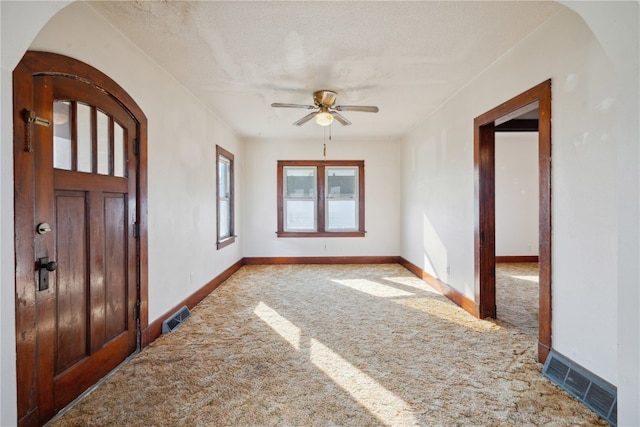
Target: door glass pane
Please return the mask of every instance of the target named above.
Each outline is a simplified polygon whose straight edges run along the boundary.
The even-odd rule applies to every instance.
[[[286,216],[286,221],[285,230],[290,231],[315,231],[316,228],[315,223],[315,201],[307,200],[287,200],[285,204]]]
[[[124,130],[118,123],[114,123],[114,176],[121,177],[125,177],[125,149]]]
[[[83,172],[92,172],[92,137],[91,114],[91,106],[79,103],[77,105],[77,170]]]
[[[357,230],[356,213],[357,211],[356,200],[327,200],[327,224],[326,229],[329,231],[334,231]]]
[[[110,158],[109,145],[109,120],[108,116],[98,110],[97,115],[97,174],[109,175],[109,162]]]
[[[71,129],[72,124],[71,117],[71,103],[66,101],[59,101],[55,100],[53,108],[54,136],[54,151],[53,156],[54,168],[68,170],[72,170],[72,158]]]
[[[327,197],[332,198],[355,198],[357,194],[356,187],[357,168],[326,168],[327,182],[326,189],[327,187]]]
[[[316,180],[315,182],[316,168],[314,167],[284,167],[285,179],[285,197],[290,198],[315,198]]]

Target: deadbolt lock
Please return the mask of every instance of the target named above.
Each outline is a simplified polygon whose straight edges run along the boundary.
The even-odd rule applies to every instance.
[[[47,223],[46,222],[38,224],[37,229],[38,234],[42,235],[52,231],[51,226]]]

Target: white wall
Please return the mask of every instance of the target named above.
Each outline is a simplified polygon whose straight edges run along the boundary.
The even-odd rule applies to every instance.
[[[0,121],[0,274],[0,426],[10,426],[16,423],[17,403],[16,391],[15,338],[14,234],[13,209],[13,172],[12,73],[40,28],[60,9],[70,2],[65,1],[49,2],[22,2],[0,1],[1,60]]]
[[[617,223],[619,232],[617,236],[618,308],[618,367],[620,374],[618,384],[618,415],[619,425],[640,426],[640,338],[640,251],[640,128],[639,124],[640,110],[640,27],[640,5],[638,1],[616,2],[581,2],[565,1],[566,5],[581,14],[605,50],[614,67],[616,78],[616,95],[617,115],[615,124],[617,157]]]
[[[617,360],[617,272],[616,147],[616,84],[613,68],[597,40],[579,16],[567,9],[556,15],[461,90],[406,138],[403,153],[403,222],[401,255],[427,271],[434,270],[441,278],[443,265],[430,265],[428,261],[446,259],[451,269],[446,281],[470,298],[474,299],[474,243],[473,118],[547,79],[552,78],[552,130],[553,290],[553,348],[616,385],[618,381]]]
[[[12,261],[14,257],[12,241],[13,230],[12,211],[13,190],[11,112],[11,73],[27,48],[65,54],[94,66],[112,78],[126,90],[141,107],[148,119],[149,318],[152,322],[242,257],[242,235],[230,246],[218,251],[216,247],[215,172],[215,145],[219,144],[234,154],[236,161],[236,212],[242,212],[242,144],[233,131],[209,111],[180,85],[104,20],[86,3],[73,3],[51,18],[29,47],[29,42],[50,16],[65,4],[9,3],[2,1],[2,252],[2,329],[1,404],[0,425],[13,425],[16,419],[15,374],[15,321]],[[10,29],[22,38],[12,45]],[[235,227],[242,229],[242,220],[238,215]]]
[[[244,257],[328,256],[397,256],[399,252],[399,209],[400,199],[399,154],[397,141],[371,141],[357,142],[340,140],[340,136],[334,135],[333,140],[327,142],[327,160],[365,160],[365,222],[366,236],[362,238],[280,238],[276,237],[277,223],[277,199],[276,176],[278,160],[323,160],[323,134],[319,132],[317,141],[280,141],[258,140],[246,141],[244,158],[245,182],[243,206]]]
[[[538,255],[538,221],[539,204],[538,195],[539,191],[538,174],[538,132],[496,132],[495,137],[495,230],[496,237],[495,246],[496,256],[517,256]]]

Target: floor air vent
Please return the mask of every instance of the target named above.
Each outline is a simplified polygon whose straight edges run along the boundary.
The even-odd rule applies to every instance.
[[[187,306],[183,306],[183,307],[162,323],[162,333],[168,333],[174,330],[190,316],[190,312]]]
[[[543,368],[542,374],[548,378],[599,415],[613,426],[617,426],[617,391],[616,387],[587,370],[577,365],[567,358],[552,350]]]

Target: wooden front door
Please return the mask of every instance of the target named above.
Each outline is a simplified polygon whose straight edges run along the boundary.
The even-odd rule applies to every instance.
[[[24,425],[43,424],[133,353],[139,343],[138,306],[137,181],[138,165],[134,147],[139,133],[139,122],[118,100],[90,81],[54,73],[31,76],[31,105],[23,111],[24,141],[16,145],[16,242],[24,251],[17,250],[18,265],[31,264],[30,283],[24,283],[19,266],[16,271],[16,284],[19,420]],[[32,227],[21,227],[17,219],[22,216],[33,219]],[[32,193],[31,202],[26,204],[22,192]],[[25,331],[33,334],[33,340],[23,340]],[[34,256],[31,260],[22,259],[28,252]]]

